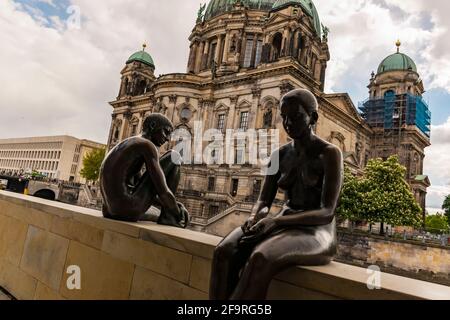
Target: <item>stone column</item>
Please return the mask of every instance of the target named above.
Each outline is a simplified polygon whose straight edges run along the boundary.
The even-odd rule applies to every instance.
[[[231,97],[230,98],[230,108],[227,119],[227,123],[226,128],[229,129],[235,129],[236,113],[237,104],[239,96],[233,96]]]
[[[201,64],[204,50],[205,43],[203,40],[198,47],[197,50],[195,66],[195,72],[197,73],[199,72],[201,68]]]
[[[320,88],[323,92],[325,85],[325,78],[327,65],[326,61],[321,61],[320,81],[321,83]]]
[[[258,34],[254,34],[253,43],[252,54],[250,66],[253,67],[255,66],[256,54],[257,44],[259,37],[259,35]]]
[[[188,63],[188,68],[187,72],[190,73],[195,72],[196,59],[197,51],[197,46],[198,48],[197,42],[194,42],[191,47]]]
[[[225,37],[224,50],[222,59],[222,63],[227,63],[228,61],[228,57],[230,45],[230,34],[231,33],[227,32]]]
[[[283,34],[283,36],[281,48],[280,57],[285,56],[286,56],[287,45],[289,34],[289,29],[287,28],[285,28]]]
[[[112,117],[111,124],[109,133],[108,144],[108,149],[109,151],[112,143],[113,137],[115,126],[116,114],[112,114],[111,119]]]
[[[214,60],[218,66],[220,63],[220,56],[222,48],[222,45],[223,35],[218,35],[217,38],[217,43],[215,55]]]
[[[208,61],[208,56],[209,50],[210,42],[209,40],[205,42],[204,51],[201,60],[201,64],[200,71],[207,69]]]
[[[294,43],[292,55],[295,59],[298,59],[299,47],[299,40],[298,42],[300,32],[298,28],[294,33]]]
[[[252,89],[252,94],[253,98],[251,110],[249,120],[249,128],[257,128],[258,112],[262,90],[261,89],[258,85],[255,85]]]
[[[247,39],[247,33],[243,32],[242,38],[241,38],[239,51],[237,52],[239,57],[239,61],[238,62],[240,67],[241,65],[242,67],[245,56],[245,54]]]
[[[178,96],[174,94],[169,96],[169,103],[173,105],[172,108],[172,114],[170,118],[172,123],[174,123],[174,116],[176,111],[177,101]],[[168,113],[167,116],[169,116]]]

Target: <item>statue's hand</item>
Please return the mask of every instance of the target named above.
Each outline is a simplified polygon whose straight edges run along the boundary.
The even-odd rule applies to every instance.
[[[258,242],[275,230],[277,228],[277,224],[275,220],[272,218],[264,218],[257,223],[252,227],[251,227],[249,231],[246,235],[247,236],[243,237],[241,241],[245,243],[249,243]]]
[[[177,202],[181,215],[182,219],[180,222],[180,223],[183,228],[186,228],[190,222],[190,215],[188,211],[184,205],[182,203],[178,202]]]
[[[256,224],[267,216],[269,212],[269,208],[265,207],[258,212],[252,213],[248,220],[246,221],[242,227],[244,234],[248,234],[249,233],[251,228],[256,225]]]

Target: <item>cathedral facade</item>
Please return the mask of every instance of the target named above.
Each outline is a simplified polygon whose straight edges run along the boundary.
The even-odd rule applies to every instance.
[[[190,36],[190,51],[186,73],[167,74],[155,78],[155,63],[145,47],[131,56],[123,69],[119,94],[116,100],[110,103],[114,109],[108,144],[110,149],[126,138],[139,134],[146,116],[152,113],[163,113],[174,123],[175,127],[193,135],[196,123],[201,123],[204,130],[215,129],[222,133],[231,130],[242,132],[265,129],[269,133],[279,129],[279,144],[290,141],[283,130],[278,108],[281,97],[292,89],[305,88],[314,93],[318,100],[320,118],[315,130],[320,137],[338,146],[342,151],[346,162],[353,172],[361,173],[370,158],[400,154],[402,162],[408,169],[408,179],[419,202],[425,207],[425,195],[429,182],[423,174],[424,149],[429,145],[429,123],[425,122],[419,128],[410,113],[425,111],[413,109],[413,101],[406,109],[399,106],[390,114],[375,101],[411,96],[418,105],[424,90],[417,71],[403,54],[382,62],[377,74],[373,74],[370,83],[370,97],[363,105],[361,114],[346,93],[328,94],[324,92],[327,65],[330,58],[328,46],[328,29],[321,24],[317,10],[311,0],[211,0],[207,6],[200,9],[196,24]],[[186,205],[193,217],[192,224],[194,229],[224,235],[246,220],[260,192],[263,180],[260,165],[249,163],[249,151],[244,141],[243,153],[236,152],[241,160],[233,164],[200,164],[193,161],[182,166],[183,173],[177,198]],[[379,116],[384,119],[398,117],[391,127],[383,121],[380,125],[373,119]],[[280,209],[284,195],[279,193],[273,211]],[[179,140],[175,139],[168,148],[174,147]],[[376,106],[380,109],[371,113]],[[269,141],[274,138],[268,134]],[[211,143],[203,140],[204,145]]]

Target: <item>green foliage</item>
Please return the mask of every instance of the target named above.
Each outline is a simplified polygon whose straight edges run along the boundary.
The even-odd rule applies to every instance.
[[[445,210],[445,214],[450,222],[450,195],[448,195],[445,200],[442,206],[442,209]]]
[[[365,175],[361,178],[352,177],[350,172],[346,170],[340,205],[337,211],[340,216],[353,221],[366,221],[370,223],[385,223],[397,226],[407,226],[420,227],[422,220],[422,210],[416,201],[411,191],[409,186],[405,180],[406,168],[401,165],[397,156],[392,156],[386,161],[379,159],[374,159],[369,162],[366,168]]]
[[[449,223],[448,219],[445,215],[441,214],[436,214],[438,215],[430,215],[426,217],[426,228],[428,232],[439,234],[443,231],[448,231],[449,227]]]
[[[99,179],[100,169],[102,163],[105,157],[105,153],[106,153],[105,149],[95,149],[86,155],[83,160],[83,168],[80,172],[80,175],[88,181],[96,181]]]
[[[362,214],[360,210],[362,208],[358,205],[362,202],[363,196],[359,189],[359,181],[351,172],[347,167],[345,167],[344,176],[344,182],[341,194],[339,207],[337,209],[337,215],[344,219],[348,219],[354,221],[361,220]]]

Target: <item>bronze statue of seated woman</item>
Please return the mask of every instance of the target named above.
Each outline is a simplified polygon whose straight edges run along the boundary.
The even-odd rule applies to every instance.
[[[145,119],[143,126],[143,134],[125,140],[112,149],[106,157],[102,164],[100,176],[100,187],[104,202],[103,209],[104,218],[132,222],[143,220],[151,220],[145,213],[153,206],[161,206],[161,213],[158,220],[158,224],[187,228],[189,220],[189,215],[185,207],[176,201],[175,195],[180,179],[180,170],[181,156],[174,151],[169,151],[159,159],[158,149],[169,141],[170,136],[174,129],[172,123],[164,116],[160,114],[152,114]]]
[[[230,233],[217,247],[214,254],[210,287],[210,299],[215,300],[259,300],[266,299],[267,292],[272,279],[277,273],[294,266],[312,266],[325,265],[331,262],[337,250],[337,241],[335,212],[342,185],[343,175],[343,157],[339,149],[316,136],[313,132],[313,126],[318,122],[318,104],[313,94],[306,90],[294,90],[283,97],[281,103],[281,114],[284,128],[293,141],[272,153],[272,164],[279,160],[279,169],[276,174],[266,176],[260,197],[249,220],[241,227]],[[283,210],[275,218],[268,217],[273,202],[279,189],[285,190],[287,201]]]

